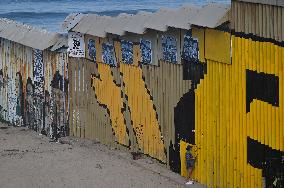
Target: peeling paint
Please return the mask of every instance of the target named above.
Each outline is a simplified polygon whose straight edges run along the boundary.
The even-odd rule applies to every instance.
[[[69,117],[68,119],[69,112],[68,87],[68,68],[67,63],[68,61],[66,53],[51,52],[46,50],[43,51],[24,46],[5,39],[0,38],[0,114],[1,120],[17,126],[26,126],[50,137],[56,139],[61,136],[68,135]]]

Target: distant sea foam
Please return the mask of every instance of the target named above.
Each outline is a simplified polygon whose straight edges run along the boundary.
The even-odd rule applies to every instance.
[[[0,0],[0,17],[4,17],[28,24],[33,25],[44,28],[51,31],[61,32],[60,25],[68,14],[76,12],[87,13],[97,13],[103,15],[115,16],[122,12],[134,14],[141,10],[148,11],[152,12],[158,9],[163,7],[172,8],[176,8],[182,5],[186,4],[201,5],[206,4],[212,2],[224,3],[229,4],[231,0],[138,0],[140,1],[134,0]]]

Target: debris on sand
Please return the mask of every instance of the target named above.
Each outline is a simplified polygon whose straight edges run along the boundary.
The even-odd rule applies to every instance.
[[[102,166],[100,164],[96,164],[96,167],[94,168],[102,169]]]
[[[133,159],[133,160],[137,160],[142,158],[142,153],[138,152],[131,152]]]

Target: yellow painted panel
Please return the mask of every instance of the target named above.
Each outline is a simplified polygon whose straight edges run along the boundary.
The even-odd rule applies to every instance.
[[[96,58],[97,62],[101,62],[103,61],[102,54],[102,44],[107,41],[105,40],[107,39],[103,38],[95,37],[96,51]]]
[[[166,160],[166,156],[164,151],[165,147],[162,139],[158,121],[156,117],[156,112],[153,107],[153,103],[147,91],[144,80],[142,78],[142,69],[139,67],[129,65],[122,63],[120,66],[120,70],[123,75],[123,81],[125,85],[125,91],[128,98],[128,103],[131,113],[131,118],[133,122],[132,126],[136,134],[138,144],[141,149],[143,153],[148,154],[153,157],[165,162]]]
[[[216,30],[210,29],[206,29],[205,32],[205,58],[210,60],[224,63],[231,64],[231,52],[230,54],[231,46],[231,38],[230,33]]]
[[[181,169],[181,174],[182,176],[187,177],[188,176],[188,172],[186,166],[186,161],[185,157],[186,149],[189,144],[181,140],[180,143],[180,153]]]
[[[140,59],[141,61],[141,54],[140,45],[135,45],[137,44],[133,45],[133,60],[134,60],[133,64],[136,66],[140,65],[139,64]]]
[[[119,66],[122,61],[122,60],[121,45],[119,41],[114,41],[114,45],[115,53],[116,61],[118,65]]]
[[[197,154],[196,173],[195,178],[209,187],[262,187],[262,170],[252,167],[247,161],[247,136],[276,150],[284,151],[283,146],[284,141],[283,132],[283,112],[284,106],[283,97],[283,48],[267,42],[259,42],[232,36],[232,64],[226,64],[211,60],[207,60],[207,73],[201,81],[195,92],[196,100],[195,104],[196,120],[196,134]],[[272,106],[271,104],[255,99],[250,104],[250,112],[246,113],[246,70],[254,70],[260,73],[273,74],[279,78],[279,106]],[[184,151],[181,146],[181,153]],[[181,175],[186,175],[183,171]]]
[[[112,73],[111,75],[111,70],[110,66],[102,63],[98,63],[98,68],[99,78],[92,76],[93,84],[92,86],[95,90],[97,97],[98,102],[104,105],[106,105],[106,107],[109,111],[109,113],[111,120],[112,125],[111,125],[113,129],[118,142],[121,144],[128,146],[129,144],[129,137],[127,134],[126,130],[126,126],[124,122],[124,117],[122,113],[121,114],[121,110],[123,107],[123,101],[121,97],[121,88],[114,84]]]

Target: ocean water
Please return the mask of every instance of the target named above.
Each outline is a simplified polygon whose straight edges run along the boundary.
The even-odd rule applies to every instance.
[[[61,29],[61,24],[65,18],[68,14],[76,12],[87,13],[97,13],[103,15],[107,15],[114,16],[118,14],[123,12],[128,13],[135,13],[141,10],[150,11],[154,11],[162,7],[167,8],[175,8],[185,4],[202,5],[212,2],[224,3],[229,4],[231,0],[162,0],[0,0],[0,17],[7,18],[46,29],[50,31],[63,32]]]

